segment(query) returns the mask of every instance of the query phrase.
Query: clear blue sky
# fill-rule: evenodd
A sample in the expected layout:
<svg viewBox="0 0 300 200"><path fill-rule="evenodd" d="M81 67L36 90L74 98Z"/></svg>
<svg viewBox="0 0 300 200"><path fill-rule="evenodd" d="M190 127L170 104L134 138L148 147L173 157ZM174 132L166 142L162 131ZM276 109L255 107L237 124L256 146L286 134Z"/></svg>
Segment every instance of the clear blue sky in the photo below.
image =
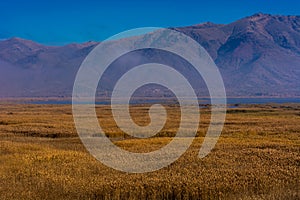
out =
<svg viewBox="0 0 300 200"><path fill-rule="evenodd" d="M243 17L259 12L274 14L293 15L300 15L300 0L211 0L199 1L155 0L148 1L136 0L112 0L108 1L84 0L62 1L54 0L45 1L39 0L0 0L0 7L1 8L0 15L1 22L0 31L0 39L12 37L20 37L33 40L45 44L56 45L60 45L73 42L96 41L100 41L119 32L134 28L147 26L166 27L183 26L197 24L208 21L216 23L229 23Z"/></svg>

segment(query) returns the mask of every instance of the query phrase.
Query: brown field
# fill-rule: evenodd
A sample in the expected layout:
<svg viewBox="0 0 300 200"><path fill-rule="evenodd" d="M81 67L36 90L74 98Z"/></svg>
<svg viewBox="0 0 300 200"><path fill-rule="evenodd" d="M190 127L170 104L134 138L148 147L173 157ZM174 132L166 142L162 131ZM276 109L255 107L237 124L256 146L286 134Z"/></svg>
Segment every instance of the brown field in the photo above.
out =
<svg viewBox="0 0 300 200"><path fill-rule="evenodd" d="M175 162L169 166L155 172L140 174L129 174L111 169L102 164L91 156L84 147L77 135L73 122L71 105L29 105L2 103L0 109L0 199L168 199L300 199L300 104L270 105L250 105L229 109L223 132L216 146L208 156L202 159L197 157L200 148L210 120L210 114L209 109L201 109L201 119L197 137L187 152ZM98 116L108 135L119 146L129 151L138 152L145 152L157 149L168 143L175 134L179 118L178 107L167 105L168 115L167 124L157 136L149 139L138 139L130 137L118 129L111 118L110 111L106 105L97 107ZM131 114L136 123L144 125L150 122L147 113L147 106L133 106Z"/></svg>

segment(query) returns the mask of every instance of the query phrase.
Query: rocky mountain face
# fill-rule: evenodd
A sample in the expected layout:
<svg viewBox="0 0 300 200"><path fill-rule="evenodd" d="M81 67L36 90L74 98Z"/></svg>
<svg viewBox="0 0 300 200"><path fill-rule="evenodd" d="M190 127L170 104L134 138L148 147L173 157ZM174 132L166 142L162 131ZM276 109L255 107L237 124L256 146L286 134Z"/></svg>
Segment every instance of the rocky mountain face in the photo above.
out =
<svg viewBox="0 0 300 200"><path fill-rule="evenodd" d="M177 29L196 39L210 54L221 71L229 94L238 95L299 95L300 87L300 16L275 16L263 14L255 14L254 16L247 17L227 25L218 25L209 23L188 27L180 28Z"/></svg>
<svg viewBox="0 0 300 200"><path fill-rule="evenodd" d="M172 29L185 33L201 44L208 52L214 60L222 73L228 96L300 96L300 16L276 16L260 13L249 17L244 18L232 23L224 25L208 23L185 27L173 28ZM74 44L58 47L53 47L41 45L34 42L17 38L0 41L0 97L24 97L71 96L73 83L78 69L81 63L86 56L98 43L92 42L80 44Z"/></svg>

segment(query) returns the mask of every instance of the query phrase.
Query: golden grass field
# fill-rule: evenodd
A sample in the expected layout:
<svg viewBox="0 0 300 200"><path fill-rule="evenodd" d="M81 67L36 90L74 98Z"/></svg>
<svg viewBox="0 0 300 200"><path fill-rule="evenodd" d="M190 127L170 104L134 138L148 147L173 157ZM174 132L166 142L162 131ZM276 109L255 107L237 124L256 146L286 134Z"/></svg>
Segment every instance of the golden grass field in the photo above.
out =
<svg viewBox="0 0 300 200"><path fill-rule="evenodd" d="M209 123L210 115L209 109L201 109L201 119L197 137L187 152L171 165L155 172L140 174L129 174L111 169L102 164L91 156L84 147L77 135L73 122L71 105L33 105L1 103L0 111L0 199L168 199L300 199L300 104L250 105L229 109L223 132L216 146L210 154L202 159L198 158L198 153ZM137 139L129 136L117 129L107 106L98 106L97 111L100 122L111 139L119 146L129 151L138 152L147 152L160 148L169 142L175 134L179 119L178 108L174 106L166 106L168 113L167 124L157 136L147 139ZM133 106L131 114L134 120L141 125L149 123L149 119L147 115L147 106Z"/></svg>

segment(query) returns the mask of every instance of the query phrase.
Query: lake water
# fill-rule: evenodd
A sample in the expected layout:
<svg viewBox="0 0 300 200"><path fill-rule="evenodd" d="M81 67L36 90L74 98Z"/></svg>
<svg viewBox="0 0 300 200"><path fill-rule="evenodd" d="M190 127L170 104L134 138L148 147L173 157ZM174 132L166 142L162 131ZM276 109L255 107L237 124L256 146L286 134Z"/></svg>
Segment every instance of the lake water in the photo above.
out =
<svg viewBox="0 0 300 200"><path fill-rule="evenodd" d="M278 104L285 103L300 103L300 98L227 98L227 104L259 104L278 103ZM35 101L29 101L24 103L33 104L51 104L64 105L72 104L72 100L39 100ZM156 100L152 99L150 100L143 100L133 101L132 104L151 103L160 103L163 101L161 100ZM200 98L199 100L200 104L210 104L210 99L208 98ZM98 105L102 105L109 104L109 102L107 101L100 101L95 103Z"/></svg>

